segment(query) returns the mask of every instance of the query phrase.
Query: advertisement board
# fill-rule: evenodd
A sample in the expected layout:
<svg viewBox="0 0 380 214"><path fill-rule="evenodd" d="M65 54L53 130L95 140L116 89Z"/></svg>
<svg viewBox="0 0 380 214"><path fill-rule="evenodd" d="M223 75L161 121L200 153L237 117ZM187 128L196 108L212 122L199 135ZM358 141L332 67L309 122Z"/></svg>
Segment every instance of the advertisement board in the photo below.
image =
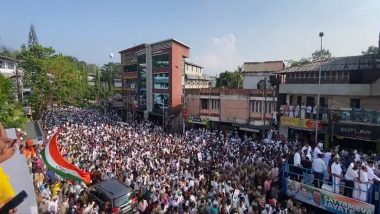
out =
<svg viewBox="0 0 380 214"><path fill-rule="evenodd" d="M290 117L286 117L282 116L280 122L280 126L284 126L300 128L309 129L315 129L317 120L309 119L294 118ZM322 123L319 119L318 121L318 129L322 129L323 127Z"/></svg>
<svg viewBox="0 0 380 214"><path fill-rule="evenodd" d="M286 184L287 196L296 198L296 199L314 206L327 211L338 214L345 214L349 213L356 214L375 214L375 206L371 204L341 195L330 192L326 190L316 188L290 179L286 179Z"/></svg>

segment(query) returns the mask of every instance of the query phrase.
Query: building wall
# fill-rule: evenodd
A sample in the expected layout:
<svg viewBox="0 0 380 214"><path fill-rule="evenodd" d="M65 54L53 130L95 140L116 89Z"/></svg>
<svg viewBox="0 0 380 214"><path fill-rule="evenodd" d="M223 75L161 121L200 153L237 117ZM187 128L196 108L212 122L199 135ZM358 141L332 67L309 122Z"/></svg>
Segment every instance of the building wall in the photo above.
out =
<svg viewBox="0 0 380 214"><path fill-rule="evenodd" d="M356 97L348 96L337 96L333 97L328 97L328 105L329 109L338 110L342 108L350 108L350 99L360 99L360 107L364 109L371 109L380 111L380 97L360 97L354 96Z"/></svg>
<svg viewBox="0 0 380 214"><path fill-rule="evenodd" d="M181 108L182 102L183 89L182 88L182 78L184 69L183 68L184 63L183 62L184 58L190 57L189 56L189 48L183 46L174 42L172 44L172 51L170 68L171 70L169 75L170 79L169 93L170 95L170 107L174 109L171 109L176 112L177 111L179 112Z"/></svg>
<svg viewBox="0 0 380 214"><path fill-rule="evenodd" d="M272 73L243 73L243 88L246 89L257 89L257 85L260 80L264 80L266 76L267 80L269 80L269 75Z"/></svg>
<svg viewBox="0 0 380 214"><path fill-rule="evenodd" d="M220 99L221 111L220 115L221 119L221 121L232 122L241 123L248 122L250 112L249 111L249 96L235 95L222 95Z"/></svg>

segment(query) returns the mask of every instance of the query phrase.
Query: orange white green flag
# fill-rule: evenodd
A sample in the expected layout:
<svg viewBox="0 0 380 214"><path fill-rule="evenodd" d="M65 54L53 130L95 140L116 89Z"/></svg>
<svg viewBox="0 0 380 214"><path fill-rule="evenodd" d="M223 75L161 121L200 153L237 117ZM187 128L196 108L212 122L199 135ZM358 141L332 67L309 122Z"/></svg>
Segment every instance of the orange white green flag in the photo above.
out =
<svg viewBox="0 0 380 214"><path fill-rule="evenodd" d="M65 179L71 179L79 181L83 181L86 183L91 183L91 178L89 173L80 169L74 165L67 162L60 153L57 142L58 140L58 135L59 131L57 131L50 140L49 142L41 152L42 158L44 162L49 169L54 171L54 172L60 176Z"/></svg>

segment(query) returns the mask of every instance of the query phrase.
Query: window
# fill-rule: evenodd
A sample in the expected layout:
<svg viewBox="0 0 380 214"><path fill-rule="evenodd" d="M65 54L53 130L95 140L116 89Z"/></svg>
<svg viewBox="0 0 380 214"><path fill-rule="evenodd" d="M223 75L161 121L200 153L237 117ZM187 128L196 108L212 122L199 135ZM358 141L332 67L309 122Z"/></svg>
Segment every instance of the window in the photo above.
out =
<svg viewBox="0 0 380 214"><path fill-rule="evenodd" d="M124 66L124 72L136 72L137 70L137 64L132 64L134 65L128 65Z"/></svg>
<svg viewBox="0 0 380 214"><path fill-rule="evenodd" d="M13 62L9 61L7 63L7 68L10 69L14 69L15 65Z"/></svg>
<svg viewBox="0 0 380 214"><path fill-rule="evenodd" d="M262 101L261 101L253 100L255 101L251 101L251 111L254 112L261 112L262 107L261 104L262 106Z"/></svg>
<svg viewBox="0 0 380 214"><path fill-rule="evenodd" d="M169 77L168 73L162 73L158 74L153 74L153 88L158 89L168 89L169 87Z"/></svg>
<svg viewBox="0 0 380 214"><path fill-rule="evenodd" d="M354 109L355 108L360 108L360 99L350 99L350 107Z"/></svg>
<svg viewBox="0 0 380 214"><path fill-rule="evenodd" d="M169 54L163 54L161 55L157 55L152 57L153 67L154 68L159 68L168 67L169 65Z"/></svg>
<svg viewBox="0 0 380 214"><path fill-rule="evenodd" d="M169 108L168 107L169 102L169 98L168 94L153 94L154 105L154 109L163 111L163 107L165 109Z"/></svg>
<svg viewBox="0 0 380 214"><path fill-rule="evenodd" d="M216 99L211 99L211 108L214 109L220 109L220 100Z"/></svg>
<svg viewBox="0 0 380 214"><path fill-rule="evenodd" d="M202 110L203 109L208 109L208 99L201 99Z"/></svg>
<svg viewBox="0 0 380 214"><path fill-rule="evenodd" d="M0 68L5 68L5 63L2 61L0 61Z"/></svg>

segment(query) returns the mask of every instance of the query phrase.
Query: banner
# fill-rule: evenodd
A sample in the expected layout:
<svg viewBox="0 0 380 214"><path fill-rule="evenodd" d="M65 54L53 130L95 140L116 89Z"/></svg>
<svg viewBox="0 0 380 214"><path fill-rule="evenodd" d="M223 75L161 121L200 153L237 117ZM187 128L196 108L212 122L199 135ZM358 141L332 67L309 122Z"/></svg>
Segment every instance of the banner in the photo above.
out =
<svg viewBox="0 0 380 214"><path fill-rule="evenodd" d="M298 128L311 129L315 129L316 125L316 120L312 119L304 119L298 118L286 117L282 116L280 122L280 126L294 127ZM318 121L318 129L322 129L323 127L322 123L319 119Z"/></svg>
<svg viewBox="0 0 380 214"><path fill-rule="evenodd" d="M290 179L286 179L286 184L287 195L290 197L295 197L296 199L314 206L328 211L333 213L340 214L354 213L357 214L375 214L375 207L374 205L337 194L330 192L326 190L316 188Z"/></svg>

